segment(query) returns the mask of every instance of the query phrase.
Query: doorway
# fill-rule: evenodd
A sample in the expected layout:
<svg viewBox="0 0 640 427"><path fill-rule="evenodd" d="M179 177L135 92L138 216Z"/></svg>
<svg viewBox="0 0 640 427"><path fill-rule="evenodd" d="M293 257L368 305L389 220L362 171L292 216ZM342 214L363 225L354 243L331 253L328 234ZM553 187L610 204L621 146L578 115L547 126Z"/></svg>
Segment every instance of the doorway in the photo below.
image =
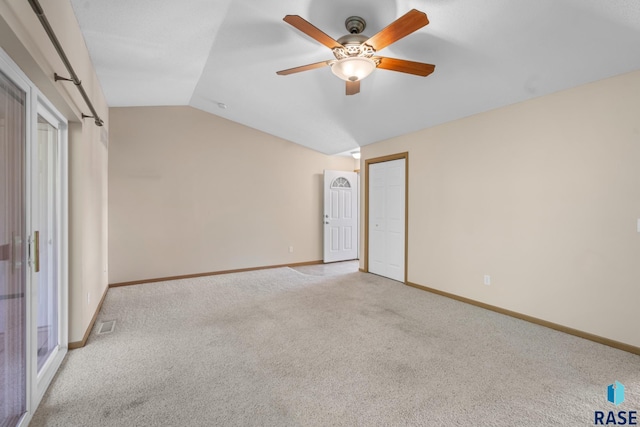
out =
<svg viewBox="0 0 640 427"><path fill-rule="evenodd" d="M400 154L365 160L365 271L405 283L407 279L407 264L408 230L407 224L408 208L408 152Z"/></svg>

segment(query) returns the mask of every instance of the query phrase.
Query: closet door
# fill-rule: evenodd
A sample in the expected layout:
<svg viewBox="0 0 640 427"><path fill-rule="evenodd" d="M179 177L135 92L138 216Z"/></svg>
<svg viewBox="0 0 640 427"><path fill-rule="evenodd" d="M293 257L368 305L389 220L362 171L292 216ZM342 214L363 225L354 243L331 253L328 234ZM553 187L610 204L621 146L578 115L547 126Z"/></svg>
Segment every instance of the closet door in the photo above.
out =
<svg viewBox="0 0 640 427"><path fill-rule="evenodd" d="M406 163L405 159L394 160L368 164L369 195L368 242L368 259L369 272L403 282L405 281L405 212L406 176L405 171Z"/></svg>

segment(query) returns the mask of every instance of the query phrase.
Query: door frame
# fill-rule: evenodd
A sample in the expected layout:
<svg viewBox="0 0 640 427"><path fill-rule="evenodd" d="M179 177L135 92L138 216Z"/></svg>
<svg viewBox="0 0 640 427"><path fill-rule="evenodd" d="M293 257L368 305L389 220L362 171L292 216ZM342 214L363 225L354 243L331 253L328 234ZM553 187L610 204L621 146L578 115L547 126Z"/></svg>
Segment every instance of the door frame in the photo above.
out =
<svg viewBox="0 0 640 427"><path fill-rule="evenodd" d="M404 223L405 228L404 255L404 283L408 284L408 240L409 236L408 232L409 226L408 220L409 188L409 152L402 152L394 154L368 159L365 159L364 194L364 246L363 250L364 260L364 271L369 273L369 166L373 164L396 160L405 159L405 214Z"/></svg>

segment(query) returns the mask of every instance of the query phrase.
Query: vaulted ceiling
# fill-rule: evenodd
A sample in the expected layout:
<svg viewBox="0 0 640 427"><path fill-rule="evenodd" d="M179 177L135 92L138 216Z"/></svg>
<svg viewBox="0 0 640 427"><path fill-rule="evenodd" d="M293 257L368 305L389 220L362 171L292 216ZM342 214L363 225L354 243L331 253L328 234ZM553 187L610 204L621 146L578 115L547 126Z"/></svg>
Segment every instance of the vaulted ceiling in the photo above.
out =
<svg viewBox="0 0 640 427"><path fill-rule="evenodd" d="M328 154L334 154L474 114L623 73L640 69L640 0L430 0L180 0L71 0L109 106L188 105ZM345 96L345 84L326 67L286 76L276 76L276 71L334 58L331 50L284 22L284 15L299 15L335 39L346 34L345 19L355 14L367 21L363 34L371 36L413 8L426 12L431 23L382 50L379 55L435 64L435 72L426 78L380 69L362 81L359 95Z"/></svg>

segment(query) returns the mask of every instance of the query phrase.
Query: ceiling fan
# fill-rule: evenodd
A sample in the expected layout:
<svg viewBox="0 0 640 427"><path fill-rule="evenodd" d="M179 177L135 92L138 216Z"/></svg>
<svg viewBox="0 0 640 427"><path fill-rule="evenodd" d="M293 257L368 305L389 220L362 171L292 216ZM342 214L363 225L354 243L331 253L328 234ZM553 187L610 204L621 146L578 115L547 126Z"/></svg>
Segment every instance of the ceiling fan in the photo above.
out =
<svg viewBox="0 0 640 427"><path fill-rule="evenodd" d="M426 13L413 9L370 38L360 33L366 28L366 20L357 16L352 16L346 19L345 24L348 34L335 40L298 15L286 15L283 20L304 33L331 49L336 59L328 60L284 70L278 71L277 75L287 75L323 67L330 66L333 73L346 82L346 95L353 95L360 92L360 81L366 77L377 68L412 74L425 77L432 73L435 69L435 65L385 57L376 56L376 52L421 28L429 23Z"/></svg>

